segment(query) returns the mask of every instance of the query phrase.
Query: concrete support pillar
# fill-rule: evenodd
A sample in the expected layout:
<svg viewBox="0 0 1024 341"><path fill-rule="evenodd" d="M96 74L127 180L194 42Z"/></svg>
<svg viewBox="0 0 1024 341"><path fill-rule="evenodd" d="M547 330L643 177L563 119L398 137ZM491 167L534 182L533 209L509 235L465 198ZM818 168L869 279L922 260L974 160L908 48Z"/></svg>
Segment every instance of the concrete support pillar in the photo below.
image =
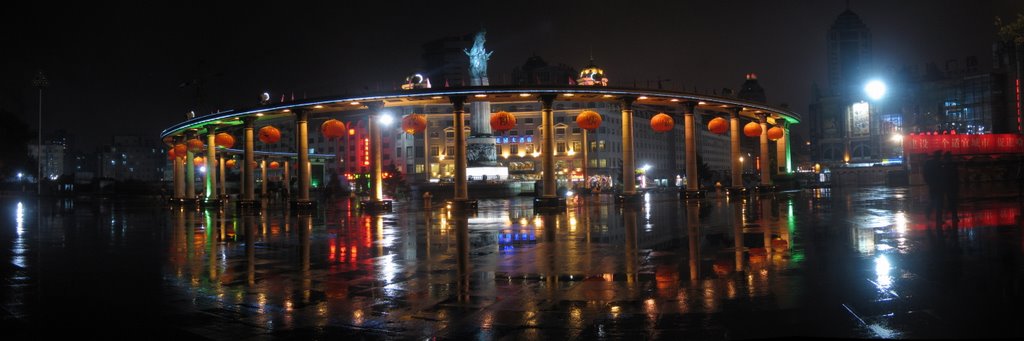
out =
<svg viewBox="0 0 1024 341"><path fill-rule="evenodd" d="M779 173L791 173L790 144L790 140L788 123L782 119L777 119L778 126L783 129L784 134L780 139L776 140L777 168Z"/></svg>
<svg viewBox="0 0 1024 341"><path fill-rule="evenodd" d="M174 199L181 200L185 198L185 164L184 157L176 156L173 161L174 165L174 177L175 181L174 194Z"/></svg>
<svg viewBox="0 0 1024 341"><path fill-rule="evenodd" d="M454 157L455 167L455 186L454 201L468 201L468 192L467 175L466 142L464 114L464 107L466 98L463 96L451 96L450 100L453 106L453 115L455 134L455 153Z"/></svg>
<svg viewBox="0 0 1024 341"><path fill-rule="evenodd" d="M244 126L243 175L242 179L243 201L252 203L255 199L255 186L254 165L255 161L254 152L254 127L255 117L243 117Z"/></svg>
<svg viewBox="0 0 1024 341"><path fill-rule="evenodd" d="M290 168L289 161L285 159L283 166L283 188L285 197L290 197L291 192L290 181L290 173L289 175Z"/></svg>
<svg viewBox="0 0 1024 341"><path fill-rule="evenodd" d="M267 168L268 164L266 158L260 160L260 165L261 177L260 175L261 189L260 194L261 198L266 198L268 194Z"/></svg>
<svg viewBox="0 0 1024 341"><path fill-rule="evenodd" d="M219 193L225 198L227 197L226 184L226 179L225 172L226 166L225 164L227 160L224 156L220 156L218 163L218 177L220 190Z"/></svg>
<svg viewBox="0 0 1024 341"><path fill-rule="evenodd" d="M635 100L633 97L622 97L622 124L621 128L622 144L622 168L623 190L623 196L631 197L636 195L636 183L634 155L633 122L632 123L633 112L632 105Z"/></svg>
<svg viewBox="0 0 1024 341"><path fill-rule="evenodd" d="M733 108L730 111L730 137L731 151L730 155L731 161L731 171L732 185L729 192L738 194L745 192L745 190L742 176L743 172L742 163L740 160L741 156L741 133L739 114L741 108Z"/></svg>
<svg viewBox="0 0 1024 341"><path fill-rule="evenodd" d="M541 128L542 132L542 171L543 189L542 198L554 198L557 196L556 189L556 181L554 166L554 154L555 150L554 135L554 120L553 107L554 95L540 95L542 106L541 110L542 120Z"/></svg>
<svg viewBox="0 0 1024 341"><path fill-rule="evenodd" d="M184 198L185 186L183 157L176 155L172 161L173 167L174 193L173 199L180 200ZM174 141L174 145L183 143L183 139L180 137L175 137ZM170 147L174 149L174 146Z"/></svg>
<svg viewBox="0 0 1024 341"><path fill-rule="evenodd" d="M296 136L297 164L299 165L298 190L296 202L306 206L311 203L310 198L311 173L308 165L309 161L308 150L308 132L307 128L308 122L308 112L299 110L295 111L296 123Z"/></svg>
<svg viewBox="0 0 1024 341"><path fill-rule="evenodd" d="M383 201L383 196L382 163L381 146L382 142L381 133L380 114L379 110L384 106L380 105L370 105L371 115L368 120L368 126L370 143L371 181L371 199L376 202Z"/></svg>
<svg viewBox="0 0 1024 341"><path fill-rule="evenodd" d="M585 188L589 188L589 174L588 170L589 164L589 152L588 129L582 129L582 147L583 145L582 157L583 167L582 165L583 187Z"/></svg>
<svg viewBox="0 0 1024 341"><path fill-rule="evenodd" d="M696 132L694 117L694 109L697 103L689 102L683 104L684 114L685 161L687 181L684 198L696 198L701 196L700 187L700 176L697 163Z"/></svg>
<svg viewBox="0 0 1024 341"><path fill-rule="evenodd" d="M195 156L193 152L189 149L186 154L185 165L185 186L185 198L188 200L196 200L195 181L195 167L194 160ZM194 134L187 134L187 138L190 139L195 137Z"/></svg>
<svg viewBox="0 0 1024 341"><path fill-rule="evenodd" d="M207 128L207 136L206 169L205 182L206 186L205 197L204 196L206 202L219 202L217 187L217 163L215 137L216 131L215 127L210 124Z"/></svg>
<svg viewBox="0 0 1024 341"><path fill-rule="evenodd" d="M768 130L767 115L765 114L758 114L758 117L761 128L760 143L760 158L761 180L760 187L766 188L771 186L771 176L772 172L769 166L769 154L767 130Z"/></svg>

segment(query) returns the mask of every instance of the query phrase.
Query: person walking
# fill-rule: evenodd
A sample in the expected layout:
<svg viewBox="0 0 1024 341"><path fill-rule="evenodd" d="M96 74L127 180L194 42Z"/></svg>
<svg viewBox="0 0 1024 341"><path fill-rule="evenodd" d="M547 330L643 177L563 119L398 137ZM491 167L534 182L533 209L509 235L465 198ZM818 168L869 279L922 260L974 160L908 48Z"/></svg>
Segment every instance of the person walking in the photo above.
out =
<svg viewBox="0 0 1024 341"><path fill-rule="evenodd" d="M925 183L928 188L928 193L929 201L926 216L931 216L934 211L936 222L940 222L943 216L943 202L945 194L943 189L942 180L942 163L941 165L942 150L934 152L931 159L925 161L922 171Z"/></svg>

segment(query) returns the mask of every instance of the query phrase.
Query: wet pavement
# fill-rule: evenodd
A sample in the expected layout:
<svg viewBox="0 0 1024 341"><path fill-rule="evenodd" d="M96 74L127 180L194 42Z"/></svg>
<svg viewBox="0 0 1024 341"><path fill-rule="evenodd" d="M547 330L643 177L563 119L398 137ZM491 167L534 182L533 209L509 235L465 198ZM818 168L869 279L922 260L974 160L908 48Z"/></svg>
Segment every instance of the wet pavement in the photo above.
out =
<svg viewBox="0 0 1024 341"><path fill-rule="evenodd" d="M111 338L252 340L257 339L677 339L744 339L792 336L846 338L1007 338L1024 336L1019 313L1024 293L1020 198L1006 186L989 186L964 192L956 214L937 221L926 216L924 188L878 188L781 192L770 196L727 199L714 196L699 201L681 202L674 194L650 193L640 205L622 207L609 196L576 197L564 213L535 215L530 198L481 200L477 215L454 214L438 203L428 210L418 201L397 204L393 213L377 216L360 214L356 200L323 201L315 214L297 217L280 202L268 203L260 215L240 215L233 209L183 209L164 205L154 199L108 199L46 200L0 197L0 326L5 339L34 339L66 332Z"/></svg>

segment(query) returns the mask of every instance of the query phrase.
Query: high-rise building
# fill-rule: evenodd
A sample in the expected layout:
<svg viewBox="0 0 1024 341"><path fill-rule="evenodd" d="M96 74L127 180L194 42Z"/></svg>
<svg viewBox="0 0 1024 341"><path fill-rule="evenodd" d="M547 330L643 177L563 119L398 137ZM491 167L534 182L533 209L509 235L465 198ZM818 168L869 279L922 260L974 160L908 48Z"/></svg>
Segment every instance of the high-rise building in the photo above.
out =
<svg viewBox="0 0 1024 341"><path fill-rule="evenodd" d="M867 73L871 71L872 47L871 32L857 14L847 9L838 16L827 33L827 66L830 95L849 95L858 91L863 85L867 78Z"/></svg>

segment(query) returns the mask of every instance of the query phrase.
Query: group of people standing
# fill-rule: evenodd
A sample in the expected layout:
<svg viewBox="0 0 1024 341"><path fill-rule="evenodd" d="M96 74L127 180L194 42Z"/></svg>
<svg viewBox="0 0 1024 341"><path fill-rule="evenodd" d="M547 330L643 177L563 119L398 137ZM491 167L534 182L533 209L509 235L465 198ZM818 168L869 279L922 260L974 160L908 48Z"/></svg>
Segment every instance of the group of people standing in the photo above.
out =
<svg viewBox="0 0 1024 341"><path fill-rule="evenodd" d="M951 151L944 152L940 150L933 153L931 158L924 163L922 171L925 182L928 188L929 202L927 213L927 217L934 213L937 224L941 224L944 220L945 212L949 211L953 220L957 220L957 205L959 193L959 176L958 165L954 162Z"/></svg>

